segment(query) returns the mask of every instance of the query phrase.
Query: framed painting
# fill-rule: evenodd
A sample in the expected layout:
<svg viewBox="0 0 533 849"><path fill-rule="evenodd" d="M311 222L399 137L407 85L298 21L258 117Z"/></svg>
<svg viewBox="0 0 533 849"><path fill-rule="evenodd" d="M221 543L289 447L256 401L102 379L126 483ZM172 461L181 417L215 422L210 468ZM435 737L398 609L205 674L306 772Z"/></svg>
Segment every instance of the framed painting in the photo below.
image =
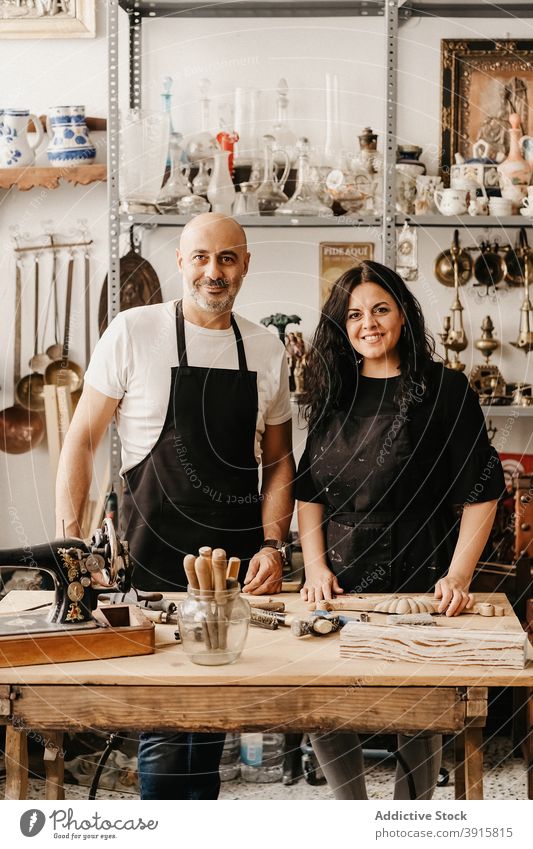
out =
<svg viewBox="0 0 533 849"><path fill-rule="evenodd" d="M319 246L320 256L320 308L325 303L335 282L345 271L356 266L365 260L372 260L374 255L374 243L367 243L320 242Z"/></svg>
<svg viewBox="0 0 533 849"><path fill-rule="evenodd" d="M507 156L509 146L509 117L513 112L519 115L523 135L533 134L533 40L499 39L468 40L444 39L441 43L441 143L440 162L441 176L446 177L457 153L467 159L472 157L472 144L482 139L488 143L488 157L498 162Z"/></svg>
<svg viewBox="0 0 533 849"><path fill-rule="evenodd" d="M6 39L59 38L94 38L96 34L95 15L95 0L0 0L0 38Z"/></svg>

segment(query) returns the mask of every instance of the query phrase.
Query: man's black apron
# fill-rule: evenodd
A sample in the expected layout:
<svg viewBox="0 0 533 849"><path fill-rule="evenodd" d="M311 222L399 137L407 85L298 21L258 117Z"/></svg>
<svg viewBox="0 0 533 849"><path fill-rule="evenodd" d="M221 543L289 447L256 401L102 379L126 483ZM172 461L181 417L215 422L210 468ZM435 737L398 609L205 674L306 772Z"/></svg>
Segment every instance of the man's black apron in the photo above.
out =
<svg viewBox="0 0 533 849"><path fill-rule="evenodd" d="M398 415L381 415L371 418L339 412L331 421L327 431L327 446L312 455L312 473L328 502L338 506L325 510L325 521L328 564L345 591L359 593L430 591L448 567L453 546L444 518L438 511L432 515L431 505L422 511L409 508L410 495L416 492L422 481L418 479L424 472L412 459L412 451L407 422ZM392 490L398 486L405 495L406 509L391 509Z"/></svg>
<svg viewBox="0 0 533 849"><path fill-rule="evenodd" d="M157 442L149 454L136 466L126 472L122 516L123 536L129 543L135 569L133 576L134 585L144 590L179 591L187 586L182 557L188 553L196 554L201 545L224 548L229 556L241 557L241 579L245 575L249 560L258 549L263 538L261 518L261 500L258 491L258 467L254 451L258 405L257 374L248 370L243 341L235 319L230 317L238 352L239 370L192 367L188 365L182 304L180 300L176 308L176 325L178 366L171 369L171 386L165 422Z"/></svg>

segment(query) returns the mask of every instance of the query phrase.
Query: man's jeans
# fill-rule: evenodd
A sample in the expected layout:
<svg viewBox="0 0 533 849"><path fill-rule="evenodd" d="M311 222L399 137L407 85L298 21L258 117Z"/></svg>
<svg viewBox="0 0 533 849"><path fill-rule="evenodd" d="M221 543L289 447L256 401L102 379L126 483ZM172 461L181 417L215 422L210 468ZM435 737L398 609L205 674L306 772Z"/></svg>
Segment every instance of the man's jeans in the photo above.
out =
<svg viewBox="0 0 533 849"><path fill-rule="evenodd" d="M138 757L138 768L142 800L217 800L220 788L220 778L218 770L224 744L225 734L207 734L187 732L140 733Z"/></svg>

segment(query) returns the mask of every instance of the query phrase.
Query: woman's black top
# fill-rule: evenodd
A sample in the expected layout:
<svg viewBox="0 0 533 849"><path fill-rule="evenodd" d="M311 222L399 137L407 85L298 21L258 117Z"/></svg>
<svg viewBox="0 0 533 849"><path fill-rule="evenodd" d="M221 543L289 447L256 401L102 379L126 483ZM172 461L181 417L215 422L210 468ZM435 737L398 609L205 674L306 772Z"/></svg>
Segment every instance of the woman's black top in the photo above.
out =
<svg viewBox="0 0 533 849"><path fill-rule="evenodd" d="M357 375L354 398L343 409L336 412L324 427L310 433L297 471L296 498L301 501L322 503L325 507L325 523L343 522L342 528L357 525L360 516L374 527L386 525L393 530L389 548L390 559L396 562L395 574L386 586L360 587L361 591L384 590L424 591L430 589L436 579L447 571L456 541L457 513L454 506L498 499L505 489L503 471L497 453L488 440L484 416L477 397L463 374L433 363L424 385L415 384L405 398L397 398L400 378L376 379ZM355 590L346 576L347 563L337 564L331 554L331 541L327 535L329 564L347 583L344 589ZM379 491L379 477L389 464L389 476L376 505L367 494ZM365 445L372 446L373 457L361 466L361 453L366 454ZM363 482L359 477L364 467L366 476ZM345 545L343 560L349 559Z"/></svg>

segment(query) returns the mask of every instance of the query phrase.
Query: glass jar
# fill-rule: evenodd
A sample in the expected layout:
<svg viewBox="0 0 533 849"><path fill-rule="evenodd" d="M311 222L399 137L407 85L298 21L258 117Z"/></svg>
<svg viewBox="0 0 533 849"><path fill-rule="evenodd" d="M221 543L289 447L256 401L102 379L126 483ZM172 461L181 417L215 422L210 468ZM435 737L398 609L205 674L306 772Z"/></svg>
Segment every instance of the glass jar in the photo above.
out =
<svg viewBox="0 0 533 849"><path fill-rule="evenodd" d="M178 606L178 622L183 648L191 661L201 665L222 665L235 662L242 652L247 635L250 619L250 604L240 594L240 586L230 590L218 591L197 590L188 586L186 599Z"/></svg>

